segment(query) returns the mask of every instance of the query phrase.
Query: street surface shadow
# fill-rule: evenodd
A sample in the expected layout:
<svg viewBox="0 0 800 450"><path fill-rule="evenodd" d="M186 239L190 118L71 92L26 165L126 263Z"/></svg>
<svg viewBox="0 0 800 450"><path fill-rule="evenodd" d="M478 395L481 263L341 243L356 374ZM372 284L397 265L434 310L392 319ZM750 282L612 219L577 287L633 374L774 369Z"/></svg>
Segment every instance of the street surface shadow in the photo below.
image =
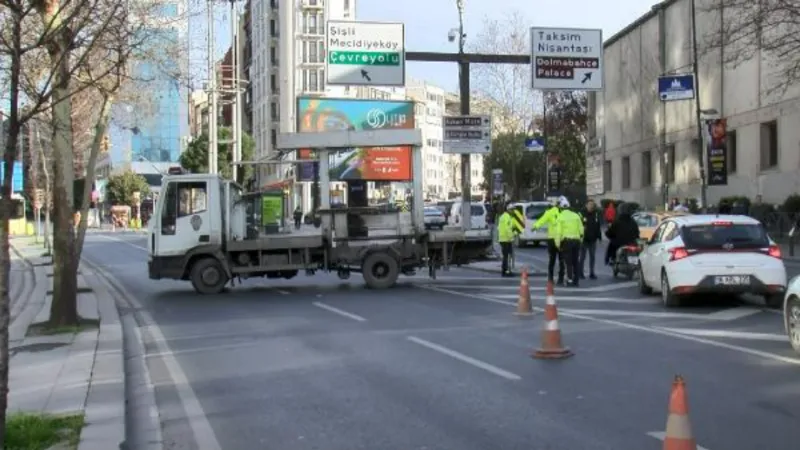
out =
<svg viewBox="0 0 800 450"><path fill-rule="evenodd" d="M9 349L9 355L12 356L18 353L35 353L44 352L52 350L69 345L69 343L57 342L51 342L47 343L39 343L27 344L14 347Z"/></svg>

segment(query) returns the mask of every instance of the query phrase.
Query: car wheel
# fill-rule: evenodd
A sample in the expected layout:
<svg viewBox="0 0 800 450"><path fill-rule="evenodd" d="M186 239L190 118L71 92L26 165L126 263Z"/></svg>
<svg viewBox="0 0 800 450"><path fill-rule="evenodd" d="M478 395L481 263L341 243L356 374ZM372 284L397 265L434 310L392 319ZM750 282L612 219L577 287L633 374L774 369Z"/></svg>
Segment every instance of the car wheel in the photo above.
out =
<svg viewBox="0 0 800 450"><path fill-rule="evenodd" d="M661 295L662 303L667 307L677 307L681 305L680 297L672 292L666 273L662 273L661 280Z"/></svg>
<svg viewBox="0 0 800 450"><path fill-rule="evenodd" d="M795 295L789 298L786 307L785 313L786 326L791 346L800 355L800 300Z"/></svg>
<svg viewBox="0 0 800 450"><path fill-rule="evenodd" d="M206 295L218 294L222 292L229 280L224 268L220 262L215 258L210 257L197 260L190 269L190 280L196 292Z"/></svg>
<svg viewBox="0 0 800 450"><path fill-rule="evenodd" d="M765 303L768 307L777 309L783 306L784 295L780 294L769 294L764 296Z"/></svg>
<svg viewBox="0 0 800 450"><path fill-rule="evenodd" d="M648 295L652 294L652 289L648 286L644 277L643 270L641 263L638 267L638 283L639 289L641 294Z"/></svg>

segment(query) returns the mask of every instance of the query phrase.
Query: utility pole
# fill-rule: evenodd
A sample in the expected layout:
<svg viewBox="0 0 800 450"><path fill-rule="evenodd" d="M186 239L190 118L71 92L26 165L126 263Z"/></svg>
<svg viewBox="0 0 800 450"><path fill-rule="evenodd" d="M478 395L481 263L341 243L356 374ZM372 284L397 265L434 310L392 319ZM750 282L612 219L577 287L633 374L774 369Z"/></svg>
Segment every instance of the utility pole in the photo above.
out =
<svg viewBox="0 0 800 450"><path fill-rule="evenodd" d="M668 165L668 156L666 150L666 102L661 101L660 109L659 142L659 164L661 176L662 190L662 200L665 210L668 210L669 200L669 178L667 173ZM660 73L665 75L667 71L667 57L666 53L667 49L666 38L666 21L665 10L660 4L653 7L658 11L659 34L659 51Z"/></svg>
<svg viewBox="0 0 800 450"><path fill-rule="evenodd" d="M701 200L702 210L705 211L707 207L707 186L705 165L706 153L703 136L703 123L701 115L700 94L699 62L698 49L696 0L691 0L691 12L693 65L695 96L695 110L697 125L697 137L699 148L698 152L701 187Z"/></svg>
<svg viewBox="0 0 800 450"><path fill-rule="evenodd" d="M460 114L465 115L470 115L470 65L479 63L492 64L531 64L530 55L464 53L464 47L466 35L463 29L463 20L464 0L457 0L459 19L458 37L459 51L455 53L421 52L406 52L406 61L433 62L456 62L459 66ZM471 227L471 155L461 155L462 191L462 225L468 231Z"/></svg>
<svg viewBox="0 0 800 450"><path fill-rule="evenodd" d="M207 89L208 95L208 154L208 172L212 174L218 173L217 162L218 164L217 121L218 106L217 103L217 94L215 50L215 23L214 4L213 0L207 0L208 44L208 75L209 77Z"/></svg>

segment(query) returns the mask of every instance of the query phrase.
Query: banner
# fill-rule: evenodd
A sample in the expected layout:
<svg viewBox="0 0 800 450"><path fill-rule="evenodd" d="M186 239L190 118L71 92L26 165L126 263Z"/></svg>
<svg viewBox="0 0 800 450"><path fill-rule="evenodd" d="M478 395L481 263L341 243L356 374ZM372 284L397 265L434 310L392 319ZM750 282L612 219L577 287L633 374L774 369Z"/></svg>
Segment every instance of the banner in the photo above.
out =
<svg viewBox="0 0 800 450"><path fill-rule="evenodd" d="M562 174L563 174L560 162L560 157L556 154L547 154L547 190L546 195L549 197L557 197L561 195L563 180Z"/></svg>
<svg viewBox="0 0 800 450"><path fill-rule="evenodd" d="M305 98L298 98L297 113L298 119L297 132L314 132L344 130L364 131L382 129L414 129L414 111L413 102L351 99ZM411 148L407 146L392 147L353 148L329 155L331 181L362 180L367 181L407 181L412 179L412 165ZM308 171L302 163L298 171L298 181L304 181ZM298 159L306 159L310 150L299 150Z"/></svg>
<svg viewBox="0 0 800 450"><path fill-rule="evenodd" d="M708 132L707 153L707 168L708 174L707 185L714 186L727 185L727 176L728 172L727 165L727 123L726 119L713 119L705 121Z"/></svg>
<svg viewBox="0 0 800 450"><path fill-rule="evenodd" d="M492 195L496 196L500 195L501 197L504 193L503 174L502 169L492 169Z"/></svg>

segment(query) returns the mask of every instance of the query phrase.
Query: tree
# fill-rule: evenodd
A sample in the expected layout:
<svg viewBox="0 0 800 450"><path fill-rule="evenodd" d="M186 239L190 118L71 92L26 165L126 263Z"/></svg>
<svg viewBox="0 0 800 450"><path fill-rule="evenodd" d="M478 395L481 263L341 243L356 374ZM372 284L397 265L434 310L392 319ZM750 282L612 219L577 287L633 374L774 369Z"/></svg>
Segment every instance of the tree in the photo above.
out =
<svg viewBox="0 0 800 450"><path fill-rule="evenodd" d="M544 181L544 175L543 156L541 152L531 152L525 150L524 145L527 135L523 133L504 133L496 136L492 142L492 150L484 160L484 178L489 185L484 187L491 192L492 170L497 169L503 170L503 182L506 187L506 191L513 199L534 198L541 198Z"/></svg>
<svg viewBox="0 0 800 450"><path fill-rule="evenodd" d="M180 162L182 167L195 173L203 173L208 171L208 134L206 132L188 144L187 149L180 155ZM231 144L218 144L218 166L222 175L228 178L232 178L232 161ZM248 161L254 158L255 142L249 134L242 132L242 161ZM254 169L252 165L242 165L238 175L237 183L243 184L251 179L254 173ZM225 127L218 128L218 138L220 142L231 139L232 134L230 129Z"/></svg>
<svg viewBox="0 0 800 450"><path fill-rule="evenodd" d="M139 206L134 197L134 193L139 192L141 197L145 197L149 192L149 186L146 179L141 175L131 170L125 171L111 175L108 179L106 186L106 191L109 201L114 205Z"/></svg>
<svg viewBox="0 0 800 450"><path fill-rule="evenodd" d="M733 69L745 63L756 59L760 65L762 58L771 66L766 75L770 79L764 92L768 94L782 94L800 81L800 41L796 38L800 30L800 4L797 0L779 1L715 0L706 0L704 6L698 6L698 12L704 12L706 17L717 18L708 32L697 35L701 38L698 46L701 54L717 60L721 57L723 65Z"/></svg>
<svg viewBox="0 0 800 450"><path fill-rule="evenodd" d="M535 108L541 104L541 95L531 89L531 75L530 66L525 64L473 64L470 68L472 75L472 85L478 96L492 103L493 126L499 133L522 133L528 129L534 117ZM485 19L481 31L474 40L467 40L469 50L477 53L522 54L529 54L529 26L520 10L507 15L501 20Z"/></svg>

